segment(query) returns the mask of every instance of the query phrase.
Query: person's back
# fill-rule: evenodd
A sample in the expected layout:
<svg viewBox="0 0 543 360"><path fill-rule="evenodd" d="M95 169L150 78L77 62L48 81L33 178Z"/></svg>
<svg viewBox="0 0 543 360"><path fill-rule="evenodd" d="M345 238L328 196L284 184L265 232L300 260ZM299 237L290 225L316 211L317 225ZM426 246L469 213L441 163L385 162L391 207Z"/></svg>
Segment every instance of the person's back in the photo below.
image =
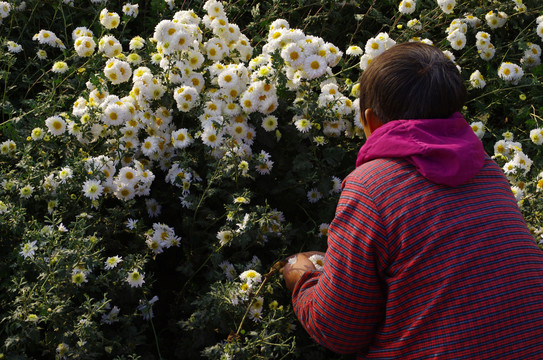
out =
<svg viewBox="0 0 543 360"><path fill-rule="evenodd" d="M368 301L362 305L361 312L367 314L369 310L375 322L369 347L361 358L418 359L538 359L543 358L543 253L536 245L525 225L509 186L503 177L501 169L488 157L483 168L470 182L454 188L433 183L424 178L404 159L377 159L359 166L347 179L337 211L346 213L334 225L329 238L330 246L327 257L331 278L354 274L333 297L329 297L324 289L331 288L326 277L315 286L312 308L332 308L339 298L359 297ZM312 320L327 322L346 338L336 340L354 345L359 341L348 337L349 323L362 316L352 312L335 314L326 320L315 315ZM372 240L360 243L345 252L344 236L356 236L361 231ZM354 263L374 266L365 277L363 269L350 266L345 257L367 260ZM386 306L382 306L381 299L374 292L387 293ZM294 301L303 307L303 287ZM334 341L327 337L322 340L331 345ZM379 253L370 263L369 254Z"/></svg>
<svg viewBox="0 0 543 360"><path fill-rule="evenodd" d="M543 359L543 253L537 246L524 221L507 180L499 167L484 151L482 145L458 110L463 105L465 90L454 65L436 48L420 44L402 44L391 48L372 63L361 77L361 122L368 138L359 153L355 169L345 180L334 218L329 228L328 247L322 272L316 271L303 253L285 267L283 273L288 287L292 289L294 310L303 326L316 341L338 353L356 353L359 359ZM412 92L424 97L401 96L405 92Z"/></svg>

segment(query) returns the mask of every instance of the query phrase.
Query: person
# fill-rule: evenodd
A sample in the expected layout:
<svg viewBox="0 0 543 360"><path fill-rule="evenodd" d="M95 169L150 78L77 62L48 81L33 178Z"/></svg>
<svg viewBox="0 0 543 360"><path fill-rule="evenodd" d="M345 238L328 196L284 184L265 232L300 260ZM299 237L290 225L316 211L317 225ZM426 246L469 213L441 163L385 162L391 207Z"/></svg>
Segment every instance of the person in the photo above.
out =
<svg viewBox="0 0 543 360"><path fill-rule="evenodd" d="M463 81L456 66L436 47L419 43L396 44L374 59L360 77L360 98L361 120L367 139L359 152L355 168L344 180L334 219L330 223L323 270L317 271L309 257L316 252L301 253L291 256L282 271L286 285L291 290L294 311L304 328L314 340L337 353L354 354L361 359L543 359L543 253L536 244L520 212L510 186L501 169L485 152L481 142L460 113L466 97Z"/></svg>

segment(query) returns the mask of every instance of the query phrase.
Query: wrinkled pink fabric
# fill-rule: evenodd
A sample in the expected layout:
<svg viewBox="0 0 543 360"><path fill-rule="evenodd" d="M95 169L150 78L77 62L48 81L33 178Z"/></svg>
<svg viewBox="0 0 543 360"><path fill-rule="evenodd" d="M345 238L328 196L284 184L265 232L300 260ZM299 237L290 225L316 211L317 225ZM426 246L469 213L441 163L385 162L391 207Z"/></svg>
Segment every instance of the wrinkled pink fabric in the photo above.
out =
<svg viewBox="0 0 543 360"><path fill-rule="evenodd" d="M430 119L396 120L386 123L375 130L360 149L356 162L356 166L377 158L403 158L415 166L418 172L427 179L435 183L451 186L458 186L467 182L478 173L484 164L485 152L481 142L472 129L460 113L454 113L451 117L444 119Z"/></svg>

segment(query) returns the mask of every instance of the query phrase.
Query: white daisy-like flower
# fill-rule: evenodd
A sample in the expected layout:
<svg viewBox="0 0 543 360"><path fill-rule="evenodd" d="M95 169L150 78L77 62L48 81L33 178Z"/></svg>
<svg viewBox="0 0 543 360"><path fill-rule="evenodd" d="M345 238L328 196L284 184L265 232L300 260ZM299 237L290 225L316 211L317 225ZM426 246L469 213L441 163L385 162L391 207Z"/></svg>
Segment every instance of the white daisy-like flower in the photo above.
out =
<svg viewBox="0 0 543 360"><path fill-rule="evenodd" d="M422 28L422 23L417 19L412 19L407 22L407 27L414 30L421 30Z"/></svg>
<svg viewBox="0 0 543 360"><path fill-rule="evenodd" d="M327 69L327 65L325 59L318 55L310 55L305 58L303 64L303 70L307 79L314 79L319 77L325 74Z"/></svg>
<svg viewBox="0 0 543 360"><path fill-rule="evenodd" d="M524 74L524 72L521 67L517 65L510 62L503 62L498 69L498 76L505 81L511 82L516 85Z"/></svg>
<svg viewBox="0 0 543 360"><path fill-rule="evenodd" d="M492 29L494 29L499 28L504 26L507 20L508 16L503 12L490 11L485 15L485 19L486 21L488 26Z"/></svg>
<svg viewBox="0 0 543 360"><path fill-rule="evenodd" d="M262 126L264 129L264 130L268 132L276 130L278 125L278 120L276 116L272 115L267 115L269 116L264 117L262 121Z"/></svg>
<svg viewBox="0 0 543 360"><path fill-rule="evenodd" d="M472 129L479 139L481 139L484 135L485 131L484 128L484 124L481 122L474 122L470 124L470 125Z"/></svg>
<svg viewBox="0 0 543 360"><path fill-rule="evenodd" d="M303 133L307 133L312 127L312 125L310 121L308 119L304 118L300 118L300 119L295 120L294 125L296 126L297 130Z"/></svg>
<svg viewBox="0 0 543 360"><path fill-rule="evenodd" d="M105 35L99 40L98 47L99 51L104 53L105 56L109 58L117 56L122 53L122 46L120 42L114 36L110 35Z"/></svg>
<svg viewBox="0 0 543 360"><path fill-rule="evenodd" d="M228 245L232 240L234 236L234 234L232 231L228 230L221 230L223 231L219 231L216 236L221 246Z"/></svg>
<svg viewBox="0 0 543 360"><path fill-rule="evenodd" d="M539 128L535 129L532 129L530 132L530 138L534 144L539 145L543 144L543 129Z"/></svg>
<svg viewBox="0 0 543 360"><path fill-rule="evenodd" d="M464 33L458 29L457 29L453 31L447 36L447 39L450 43L451 47L455 50L460 50L464 48L466 44L466 37L465 33Z"/></svg>
<svg viewBox="0 0 543 360"><path fill-rule="evenodd" d="M302 48L295 43L289 43L281 52L281 56L289 65L293 67L297 67L303 64L305 59L305 56Z"/></svg>
<svg viewBox="0 0 543 360"><path fill-rule="evenodd" d="M315 203L319 201L323 196L321 192L316 188L312 188L312 189L308 191L307 196L309 202L311 203Z"/></svg>
<svg viewBox="0 0 543 360"><path fill-rule="evenodd" d="M182 149L192 144L193 140L192 136L189 134L188 129L184 128L173 131L171 134L171 140L172 144L175 148Z"/></svg>
<svg viewBox="0 0 543 360"><path fill-rule="evenodd" d="M58 61L54 63L51 69L52 72L61 74L66 72L69 68L68 64L66 62L62 61Z"/></svg>
<svg viewBox="0 0 543 360"><path fill-rule="evenodd" d="M96 43L92 37L86 36L81 36L76 39L74 43L74 47L77 54L81 57L87 57L91 56L94 52L96 48Z"/></svg>
<svg viewBox="0 0 543 360"><path fill-rule="evenodd" d="M9 2L3 1L1 1L0 4L0 22L1 20L2 19L8 17L11 10L11 6Z"/></svg>
<svg viewBox="0 0 543 360"><path fill-rule="evenodd" d="M139 5L137 4L128 4L128 3L123 5L122 10L125 15L130 16L134 18L136 18L139 12Z"/></svg>
<svg viewBox="0 0 543 360"><path fill-rule="evenodd" d="M438 4L442 11L446 14L451 14L453 11L456 4L456 0L437 0Z"/></svg>
<svg viewBox="0 0 543 360"><path fill-rule="evenodd" d="M100 180L93 179L89 179L84 182L84 183L82 187L83 195L88 198L92 200L97 200L103 193L104 188L101 184Z"/></svg>
<svg viewBox="0 0 543 360"><path fill-rule="evenodd" d="M19 191L20 197L26 199L30 198L34 191L34 187L31 185L24 185Z"/></svg>
<svg viewBox="0 0 543 360"><path fill-rule="evenodd" d="M486 82L483 76L479 70L475 70L470 76L470 84L475 88L483 89L486 85Z"/></svg>
<svg viewBox="0 0 543 360"><path fill-rule="evenodd" d="M63 135L66 130L66 124L65 120L61 117L57 115L49 117L45 120L45 124L48 128L48 132L52 134L53 135L58 136Z"/></svg>
<svg viewBox="0 0 543 360"><path fill-rule="evenodd" d="M362 48L358 46L354 45L352 45L348 47L346 51L346 54L352 56L362 56L364 52Z"/></svg>
<svg viewBox="0 0 543 360"><path fill-rule="evenodd" d="M22 245L21 249L22 250L18 253L26 259L27 258L33 258L35 254L35 251L39 249L36 245L37 241L35 240L36 241L28 242Z"/></svg>
<svg viewBox="0 0 543 360"><path fill-rule="evenodd" d="M252 269L250 269L243 272L239 275L239 277L241 281L246 283L251 287L260 283L261 283L262 279L262 275L256 271Z"/></svg>
<svg viewBox="0 0 543 360"><path fill-rule="evenodd" d="M126 280L128 282L131 287L141 287L145 281L144 280L144 274L140 273L137 269L134 269L129 272L127 277Z"/></svg>
<svg viewBox="0 0 543 360"><path fill-rule="evenodd" d="M416 1L412 0L402 0L399 5L399 7L398 11L403 14L411 14L415 11L416 7Z"/></svg>
<svg viewBox="0 0 543 360"><path fill-rule="evenodd" d="M324 263L324 256L317 254L315 254L311 256L310 255L309 260L312 262L316 269L317 270L321 271L323 269Z"/></svg>
<svg viewBox="0 0 543 360"><path fill-rule="evenodd" d="M22 46L19 44L13 41L7 41L6 46L7 46L7 50L11 53L18 53L22 51Z"/></svg>
<svg viewBox="0 0 543 360"><path fill-rule="evenodd" d="M100 18L100 23L107 29L114 29L118 27L120 23L120 16L115 12L109 12L105 7L100 13L99 20Z"/></svg>

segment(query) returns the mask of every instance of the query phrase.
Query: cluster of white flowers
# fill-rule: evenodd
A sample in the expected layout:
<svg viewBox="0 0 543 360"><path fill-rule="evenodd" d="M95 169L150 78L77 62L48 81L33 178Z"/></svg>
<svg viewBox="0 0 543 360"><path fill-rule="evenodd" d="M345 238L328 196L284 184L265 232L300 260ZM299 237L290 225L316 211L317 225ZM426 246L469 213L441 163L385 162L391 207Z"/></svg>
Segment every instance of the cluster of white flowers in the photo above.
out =
<svg viewBox="0 0 543 360"><path fill-rule="evenodd" d="M66 47L62 41L58 38L56 34L51 31L42 29L38 33L34 35L32 39L36 41L38 41L38 43L42 45L46 45L62 49L65 49Z"/></svg>
<svg viewBox="0 0 543 360"><path fill-rule="evenodd" d="M106 8L104 8L100 13L99 20L100 18L100 23L107 29L114 29L118 27L120 23L120 16L115 12L111 12Z"/></svg>
<svg viewBox="0 0 543 360"><path fill-rule="evenodd" d="M517 84L524 74L523 69L519 65L509 62L502 62L498 69L498 76L505 81L510 82L515 85Z"/></svg>
<svg viewBox="0 0 543 360"><path fill-rule="evenodd" d="M0 144L0 155L14 155L17 149L17 147L16 143L12 140L7 140L1 143Z"/></svg>
<svg viewBox="0 0 543 360"><path fill-rule="evenodd" d="M148 247L154 254L158 254L163 252L163 250L171 247L180 245L181 238L175 234L174 228L161 223L154 223L152 232L147 234L146 243Z"/></svg>
<svg viewBox="0 0 543 360"><path fill-rule="evenodd" d="M522 151L522 143L514 141L512 134L506 133L503 139L497 141L494 146L494 157L501 157L506 160L506 162L503 167L504 172L511 182L515 183L514 175L519 174L520 170L525 175L531 168L533 161Z"/></svg>
<svg viewBox="0 0 543 360"><path fill-rule="evenodd" d="M494 56L496 50L494 46L491 42L491 37L488 33L483 31L479 31L476 35L476 45L480 58L487 61L491 60Z"/></svg>
<svg viewBox="0 0 543 360"><path fill-rule="evenodd" d="M138 16L139 10L139 5L137 4L132 4L126 3L128 4L124 4L122 9L123 13L127 16L131 16L131 17L135 18Z"/></svg>
<svg viewBox="0 0 543 360"><path fill-rule="evenodd" d="M541 56L542 50L540 45L529 42L527 43L526 44L527 48L524 52L524 54L520 61L522 65L523 65L528 68L534 67L539 65L540 63L541 65Z"/></svg>
<svg viewBox="0 0 543 360"><path fill-rule="evenodd" d="M485 19L487 23L487 24L491 29L495 29L503 27L507 21L508 17L508 16L505 12L499 11L490 11L485 15Z"/></svg>
<svg viewBox="0 0 543 360"><path fill-rule="evenodd" d="M365 70L371 61L377 56L385 51L397 43L392 39L391 39L387 33L380 33L375 37L368 39L365 45L365 52L362 56L360 60L360 69Z"/></svg>

